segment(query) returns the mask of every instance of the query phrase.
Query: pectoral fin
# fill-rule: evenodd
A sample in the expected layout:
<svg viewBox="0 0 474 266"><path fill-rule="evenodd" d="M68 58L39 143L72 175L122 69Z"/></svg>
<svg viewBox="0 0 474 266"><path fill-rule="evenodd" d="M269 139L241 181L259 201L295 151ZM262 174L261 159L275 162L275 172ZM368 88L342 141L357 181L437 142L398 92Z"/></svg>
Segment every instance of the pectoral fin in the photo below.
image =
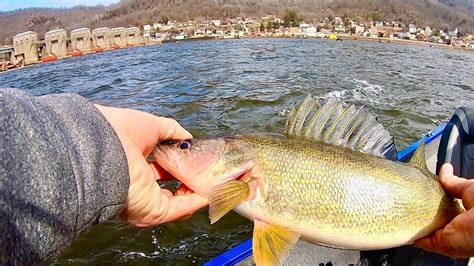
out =
<svg viewBox="0 0 474 266"><path fill-rule="evenodd" d="M250 194L250 191L248 183L238 180L234 180L217 186L212 189L209 195L209 216L212 225L235 207L242 202L248 199Z"/></svg>
<svg viewBox="0 0 474 266"><path fill-rule="evenodd" d="M296 232L260 221L256 220L254 225L253 238L253 254L256 265L281 265L281 263L286 257L289 251L296 243L300 236L300 234Z"/></svg>

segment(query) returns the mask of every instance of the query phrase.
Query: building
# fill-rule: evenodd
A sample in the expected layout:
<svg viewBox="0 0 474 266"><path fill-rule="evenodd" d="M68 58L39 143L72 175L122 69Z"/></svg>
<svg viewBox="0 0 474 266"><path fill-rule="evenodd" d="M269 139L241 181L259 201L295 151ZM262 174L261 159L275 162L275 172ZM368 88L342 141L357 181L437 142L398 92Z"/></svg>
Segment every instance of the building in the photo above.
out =
<svg viewBox="0 0 474 266"><path fill-rule="evenodd" d="M198 29L194 31L194 36L204 36L204 31L200 29Z"/></svg>
<svg viewBox="0 0 474 266"><path fill-rule="evenodd" d="M71 49L74 51L78 51L81 53L90 53L92 50L92 39L91 30L88 28L80 28L82 29L77 29L73 30L70 32L71 44Z"/></svg>
<svg viewBox="0 0 474 266"><path fill-rule="evenodd" d="M358 35L362 35L365 30L365 27L360 25L355 25L354 29L354 33Z"/></svg>
<svg viewBox="0 0 474 266"><path fill-rule="evenodd" d="M13 46L14 50L13 57L16 61L24 60L25 65L35 63L39 61L38 59L37 44L38 40L37 33L32 31L29 31L13 36Z"/></svg>
<svg viewBox="0 0 474 266"><path fill-rule="evenodd" d="M111 47L111 33L110 29L106 27L101 27L103 28L99 28L92 30L92 45L94 50L96 51L100 51L108 49L112 48Z"/></svg>
<svg viewBox="0 0 474 266"><path fill-rule="evenodd" d="M45 33L44 38L45 45L45 49L43 52L43 56L45 56L52 55L58 57L56 58L61 58L67 56L67 33L65 29L59 29L51 31Z"/></svg>

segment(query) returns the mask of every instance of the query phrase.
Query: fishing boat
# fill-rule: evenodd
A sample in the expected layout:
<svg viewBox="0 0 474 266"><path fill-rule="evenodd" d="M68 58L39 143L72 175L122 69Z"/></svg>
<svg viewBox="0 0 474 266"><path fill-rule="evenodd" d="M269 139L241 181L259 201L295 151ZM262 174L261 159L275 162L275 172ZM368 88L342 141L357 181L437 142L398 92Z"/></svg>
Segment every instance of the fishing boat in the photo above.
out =
<svg viewBox="0 0 474 266"><path fill-rule="evenodd" d="M398 161L405 162L409 160L421 143L425 141L425 157L428 168L432 173L438 173L441 165L448 162L453 165L455 175L461 176L474 180L474 106L458 108L448 123L443 124L431 131L414 143L399 152L396 157ZM359 252L361 251L335 249L299 241L291 251L283 265L377 265L382 264L381 257L390 265L474 265L474 258L467 260L457 260L437 254L424 251L412 246L406 246L387 250ZM208 261L204 266L229 265L254 265L252 255L252 238Z"/></svg>

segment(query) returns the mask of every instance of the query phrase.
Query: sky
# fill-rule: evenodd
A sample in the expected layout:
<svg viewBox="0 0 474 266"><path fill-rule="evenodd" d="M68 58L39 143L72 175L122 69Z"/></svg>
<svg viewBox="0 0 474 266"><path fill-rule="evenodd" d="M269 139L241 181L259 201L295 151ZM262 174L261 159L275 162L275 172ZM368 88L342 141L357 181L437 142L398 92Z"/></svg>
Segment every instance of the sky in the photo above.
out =
<svg viewBox="0 0 474 266"><path fill-rule="evenodd" d="M57 8L64 7L71 7L79 5L85 5L92 6L100 4L106 5L119 2L119 0L0 0L0 11L10 11L21 8L36 7L53 7Z"/></svg>

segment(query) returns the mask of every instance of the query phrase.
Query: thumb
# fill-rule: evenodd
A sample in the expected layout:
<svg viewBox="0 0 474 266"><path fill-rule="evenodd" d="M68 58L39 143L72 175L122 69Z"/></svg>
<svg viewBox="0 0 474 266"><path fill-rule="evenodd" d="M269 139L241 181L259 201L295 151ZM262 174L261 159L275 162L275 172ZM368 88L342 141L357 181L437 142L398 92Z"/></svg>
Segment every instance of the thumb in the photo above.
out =
<svg viewBox="0 0 474 266"><path fill-rule="evenodd" d="M176 121L172 119L163 117L156 117L155 130L157 139L160 140L164 140L173 139L177 140L186 139L191 139L192 135L187 131Z"/></svg>
<svg viewBox="0 0 474 266"><path fill-rule="evenodd" d="M449 195L456 198L463 199L467 190L473 183L468 181L467 179L461 178L454 176L453 172L453 168L451 164L447 163L441 167L439 177L440 175L440 181L443 187ZM469 209L473 206L464 206Z"/></svg>
<svg viewBox="0 0 474 266"><path fill-rule="evenodd" d="M434 252L450 256L453 249L450 243L449 230L445 229L439 229L429 236L415 241L414 245L427 251Z"/></svg>
<svg viewBox="0 0 474 266"><path fill-rule="evenodd" d="M166 207L165 216L160 218L160 219L152 223L157 224L165 223L180 219L187 217L191 215L198 210L204 207L208 204L208 200L202 197L195 193L189 193L185 195L175 195L171 197L168 197L169 202L165 205Z"/></svg>
<svg viewBox="0 0 474 266"><path fill-rule="evenodd" d="M429 236L416 241L415 241L414 245L428 251L439 253L452 257L457 257L459 258L472 256L472 249L473 245L471 242L472 237L470 236L469 229L472 223L470 216L472 213L466 212L456 217L448 224L443 229L439 229Z"/></svg>

